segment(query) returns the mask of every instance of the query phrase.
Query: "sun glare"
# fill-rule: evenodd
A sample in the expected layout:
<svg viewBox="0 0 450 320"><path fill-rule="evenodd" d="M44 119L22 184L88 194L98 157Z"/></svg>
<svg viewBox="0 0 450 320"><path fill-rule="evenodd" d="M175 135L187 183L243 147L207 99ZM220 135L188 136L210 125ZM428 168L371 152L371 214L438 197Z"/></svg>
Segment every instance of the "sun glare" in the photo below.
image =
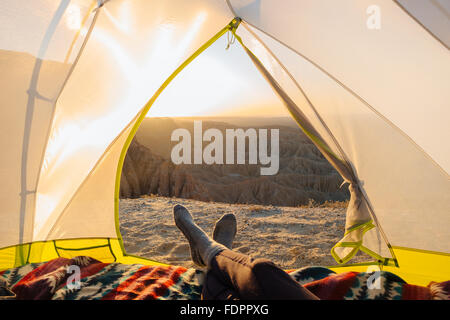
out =
<svg viewBox="0 0 450 320"><path fill-rule="evenodd" d="M126 34L129 34L132 30L132 19L131 10L129 2L124 2L123 4L122 2L120 9L118 13L118 18L114 17L110 12L106 6L102 9L105 15L109 20L117 29Z"/></svg>
<svg viewBox="0 0 450 320"><path fill-rule="evenodd" d="M77 5L71 4L67 9L67 13L66 22L67 28L71 30L78 30L81 28L82 22L81 10L80 9Z"/></svg>
<svg viewBox="0 0 450 320"><path fill-rule="evenodd" d="M174 79L155 102L146 117L178 117L201 116L253 116L257 114L261 116L284 116L288 115L281 103L256 69L243 49L236 43L227 50L227 37L224 36L215 43L192 62Z"/></svg>
<svg viewBox="0 0 450 320"><path fill-rule="evenodd" d="M279 102L265 83L261 85L261 77L254 68L249 72L250 61L243 50L236 45L225 51L227 37L222 37L182 71L163 92L151 108L147 116L152 117L200 116L205 115L209 116L234 113L250 115L257 111L269 116L275 114L269 105L279 105ZM146 91L150 98L155 92L148 92L148 88L157 88L163 83L148 83L155 78L147 75L158 73L169 77L167 70L173 71L183 62L182 58L193 40L201 29L207 17L207 12L200 11L191 22L182 40L177 42L177 29L170 20L160 22L152 34L148 35L150 47L144 48L143 52L147 52L140 61L133 60L127 49L118 44L110 34L98 28L93 36L103 44L115 58L117 62L117 67L127 80L128 88L123 88L129 91L123 103L130 104L138 103L136 98ZM131 13L127 6L121 6L120 11L120 21L106 9L106 16L119 33L128 34L132 28L130 19ZM276 114L281 109L274 107Z"/></svg>

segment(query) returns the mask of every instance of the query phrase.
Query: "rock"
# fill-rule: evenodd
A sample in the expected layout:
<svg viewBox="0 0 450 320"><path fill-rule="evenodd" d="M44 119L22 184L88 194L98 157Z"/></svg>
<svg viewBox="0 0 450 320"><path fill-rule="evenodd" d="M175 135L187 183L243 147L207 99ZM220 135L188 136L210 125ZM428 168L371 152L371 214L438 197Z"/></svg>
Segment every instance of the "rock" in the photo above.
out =
<svg viewBox="0 0 450 320"><path fill-rule="evenodd" d="M259 176L259 165L188 165L184 164L174 165L170 159L170 149L175 143L170 141L170 135L173 130L179 127L189 128L193 124L165 120L163 126L158 118L145 119L155 125L145 124L153 131L158 139L149 140L150 133L139 134L140 130L130 146L124 164L121 183L120 194L121 198L133 198L153 194L170 197L188 198L197 200L233 203L292 206L307 204L310 198L319 203L326 201L342 201L348 199L348 192L346 188L339 189L342 179L305 135L297 127L280 126L280 168L278 174L271 176ZM203 121L204 127L215 127L221 129L234 127L232 125L210 121ZM144 144L140 142L143 138L147 138ZM167 145L162 142L167 141Z"/></svg>

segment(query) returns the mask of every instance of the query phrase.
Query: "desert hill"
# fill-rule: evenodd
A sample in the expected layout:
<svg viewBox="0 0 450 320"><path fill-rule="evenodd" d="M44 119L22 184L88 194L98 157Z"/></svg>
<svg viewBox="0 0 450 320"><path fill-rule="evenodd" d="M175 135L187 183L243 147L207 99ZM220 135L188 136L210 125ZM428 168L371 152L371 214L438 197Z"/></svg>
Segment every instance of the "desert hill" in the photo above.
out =
<svg viewBox="0 0 450 320"><path fill-rule="evenodd" d="M327 200L338 201L346 200L348 196L347 190L340 187L342 179L293 121L287 118L262 119L202 118L203 131L209 128L216 128L223 132L227 129L240 128L275 128L279 129L280 152L279 150L280 163L278 174L271 176L260 176L260 165L240 164L229 165L225 164L186 164L174 165L170 158L172 147L177 143L170 140L172 131L178 128L185 128L192 132L194 118L146 118L141 126L127 153L122 174L121 190L120 194L122 198L133 198L153 194L162 196L231 203L295 206L308 203L311 199L320 203Z"/></svg>

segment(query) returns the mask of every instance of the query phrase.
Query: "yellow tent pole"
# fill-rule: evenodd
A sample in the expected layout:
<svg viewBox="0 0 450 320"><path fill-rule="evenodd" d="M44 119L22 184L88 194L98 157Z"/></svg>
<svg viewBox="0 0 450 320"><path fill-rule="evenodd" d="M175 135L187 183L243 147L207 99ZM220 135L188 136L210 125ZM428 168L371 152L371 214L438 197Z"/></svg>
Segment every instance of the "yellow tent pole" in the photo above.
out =
<svg viewBox="0 0 450 320"><path fill-rule="evenodd" d="M117 236L124 256L126 256L126 252L123 243L123 239L120 232L119 213L119 205L120 185L122 169L127 151L137 131L150 108L162 92L177 75L190 63L224 34L229 31L234 31L239 25L242 19L238 18L234 18L231 22L217 33L197 50L180 65L165 81L159 88L145 105L140 113L140 115L133 127L125 143L121 152L116 172L115 193L114 197L115 215L115 224Z"/></svg>

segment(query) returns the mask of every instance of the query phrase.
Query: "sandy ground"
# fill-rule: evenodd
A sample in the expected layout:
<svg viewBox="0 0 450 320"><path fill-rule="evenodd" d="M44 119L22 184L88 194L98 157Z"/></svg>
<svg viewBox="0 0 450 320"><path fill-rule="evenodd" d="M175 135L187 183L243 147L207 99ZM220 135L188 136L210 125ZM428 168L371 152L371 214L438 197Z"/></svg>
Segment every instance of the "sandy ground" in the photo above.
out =
<svg viewBox="0 0 450 320"><path fill-rule="evenodd" d="M336 264L330 253L330 249L343 236L345 221L345 208L341 206L309 207L288 207L232 204L195 201L197 200L160 197L146 197L135 199L120 199L120 211L121 231L127 253L137 255L166 263L188 267L194 266L190 258L189 245L173 222L173 206L180 204L186 207L191 213L199 226L210 234L216 220L226 213L235 213L238 223L238 230L233 249L253 256L270 259L283 268L290 269L313 265L328 266Z"/></svg>

